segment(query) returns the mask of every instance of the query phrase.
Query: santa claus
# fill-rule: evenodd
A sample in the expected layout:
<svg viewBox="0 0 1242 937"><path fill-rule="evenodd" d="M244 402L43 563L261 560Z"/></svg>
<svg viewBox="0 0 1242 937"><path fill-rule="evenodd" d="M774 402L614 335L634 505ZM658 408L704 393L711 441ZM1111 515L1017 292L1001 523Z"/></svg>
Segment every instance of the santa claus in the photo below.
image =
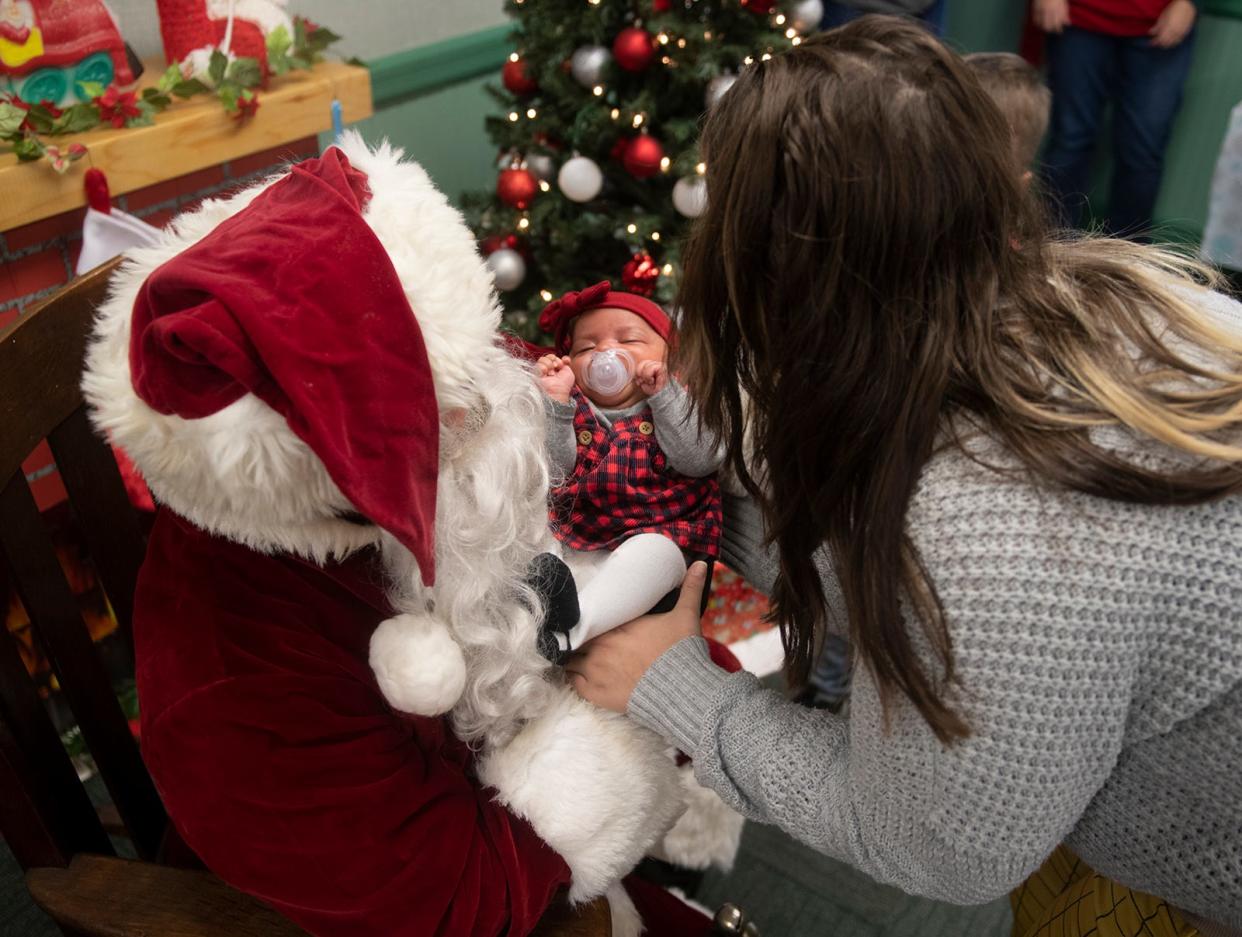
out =
<svg viewBox="0 0 1242 937"><path fill-rule="evenodd" d="M137 593L134 628L144 756L180 836L220 877L269 903L315 935L523 935L563 891L574 902L608 894L617 936L637 932L637 913L619 882L667 831L684 809L683 783L655 735L574 697L536 646L546 598L531 571L547 548L543 404L528 368L505 354L491 281L468 230L422 170L385 145L374 151L352 136L320 158L177 219L156 246L131 250L99 315L83 386L97 425L136 462L160 505ZM706 934L708 921L664 893L642 892L648 933ZM687 821L666 847L685 862L732 855L738 824L708 819L707 851L686 846Z"/></svg>

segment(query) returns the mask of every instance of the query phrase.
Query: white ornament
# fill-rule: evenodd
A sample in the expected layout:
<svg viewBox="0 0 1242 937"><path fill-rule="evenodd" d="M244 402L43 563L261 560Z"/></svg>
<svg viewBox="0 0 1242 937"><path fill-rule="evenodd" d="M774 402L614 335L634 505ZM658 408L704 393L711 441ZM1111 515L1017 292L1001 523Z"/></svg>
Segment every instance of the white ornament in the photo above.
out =
<svg viewBox="0 0 1242 937"><path fill-rule="evenodd" d="M590 201L599 194L603 186L603 174L599 166L590 157L576 156L569 160L562 166L558 175L558 186L566 197L573 201L581 203Z"/></svg>
<svg viewBox="0 0 1242 937"><path fill-rule="evenodd" d="M583 46L574 51L571 58L571 74L578 83L589 88L599 85L605 68L611 59L611 52L603 46Z"/></svg>
<svg viewBox="0 0 1242 937"><path fill-rule="evenodd" d="M521 285L525 278L526 272L526 264L520 253L510 248L501 248L489 254L486 260L487 266L491 270L496 288L502 291L512 290Z"/></svg>
<svg viewBox="0 0 1242 937"><path fill-rule="evenodd" d="M707 188L705 179L701 176L694 175L680 178L673 187L672 198L674 206L679 213L688 218L699 218L707 208Z"/></svg>
<svg viewBox="0 0 1242 937"><path fill-rule="evenodd" d="M724 73L712 79L708 82L706 93L706 105L709 110L715 106L721 98L737 80L738 76L732 73Z"/></svg>
<svg viewBox="0 0 1242 937"><path fill-rule="evenodd" d="M799 0L792 8L789 15L790 25L800 33L806 33L818 29L823 19L824 13L824 6L822 0Z"/></svg>
<svg viewBox="0 0 1242 937"><path fill-rule="evenodd" d="M556 174L555 160L551 156L544 154L534 154L526 156L526 167L539 181L550 181Z"/></svg>

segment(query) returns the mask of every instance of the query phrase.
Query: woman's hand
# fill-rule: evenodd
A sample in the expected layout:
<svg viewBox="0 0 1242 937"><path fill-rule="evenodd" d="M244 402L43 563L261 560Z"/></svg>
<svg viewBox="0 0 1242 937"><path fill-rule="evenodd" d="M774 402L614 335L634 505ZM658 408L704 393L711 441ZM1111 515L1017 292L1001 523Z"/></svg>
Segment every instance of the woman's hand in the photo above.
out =
<svg viewBox="0 0 1242 937"><path fill-rule="evenodd" d="M1068 0L1035 0L1033 7L1033 18L1037 27L1045 32L1059 34L1070 24L1069 4Z"/></svg>
<svg viewBox="0 0 1242 937"><path fill-rule="evenodd" d="M570 657L566 665L567 676L576 692L585 699L601 707L621 713L626 711L631 694L644 674L662 654L683 639L700 633L700 609L706 578L706 564L697 561L688 569L677 604L670 612L641 617L591 640Z"/></svg>
<svg viewBox="0 0 1242 937"><path fill-rule="evenodd" d="M564 403L569 403L575 380L569 357L559 357L553 353L540 358L537 363L540 384L547 395L554 400Z"/></svg>
<svg viewBox="0 0 1242 937"><path fill-rule="evenodd" d="M1150 32L1152 46L1159 48L1173 48L1183 42L1191 30L1196 20L1197 11L1192 0L1174 0L1164 9Z"/></svg>

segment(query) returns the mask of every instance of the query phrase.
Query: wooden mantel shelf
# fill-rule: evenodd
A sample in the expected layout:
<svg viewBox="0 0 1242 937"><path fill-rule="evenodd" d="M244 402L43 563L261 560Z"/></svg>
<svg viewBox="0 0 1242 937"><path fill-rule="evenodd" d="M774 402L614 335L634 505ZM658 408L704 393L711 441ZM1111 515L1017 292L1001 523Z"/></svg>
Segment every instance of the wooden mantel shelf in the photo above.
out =
<svg viewBox="0 0 1242 937"><path fill-rule="evenodd" d="M83 174L91 166L105 171L112 195L119 195L331 129L331 100L340 100L346 124L371 116L372 102L369 70L339 62L322 62L309 71L296 72L274 79L268 89L260 92L260 106L255 116L241 121L228 115L212 95L173 103L149 127L99 130L51 139L57 146L77 142L88 147L88 156L76 162L64 176L56 174L45 161L20 163L12 153L0 153L0 232L86 205ZM152 83L164 70L158 63L151 63L144 76L144 83Z"/></svg>

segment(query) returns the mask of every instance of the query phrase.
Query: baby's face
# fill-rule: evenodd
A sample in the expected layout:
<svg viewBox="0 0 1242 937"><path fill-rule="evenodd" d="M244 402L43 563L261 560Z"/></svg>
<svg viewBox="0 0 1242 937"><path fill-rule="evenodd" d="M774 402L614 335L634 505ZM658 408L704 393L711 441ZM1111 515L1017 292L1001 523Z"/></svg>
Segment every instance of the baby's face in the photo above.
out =
<svg viewBox="0 0 1242 937"><path fill-rule="evenodd" d="M572 369L578 388L596 404L611 409L625 408L640 402L644 396L633 381L616 394L605 396L587 388L584 377L593 354L611 349L625 350L633 359L636 370L644 361L664 362L668 345L647 322L634 312L614 307L604 307L586 312L574 321L569 355Z"/></svg>

